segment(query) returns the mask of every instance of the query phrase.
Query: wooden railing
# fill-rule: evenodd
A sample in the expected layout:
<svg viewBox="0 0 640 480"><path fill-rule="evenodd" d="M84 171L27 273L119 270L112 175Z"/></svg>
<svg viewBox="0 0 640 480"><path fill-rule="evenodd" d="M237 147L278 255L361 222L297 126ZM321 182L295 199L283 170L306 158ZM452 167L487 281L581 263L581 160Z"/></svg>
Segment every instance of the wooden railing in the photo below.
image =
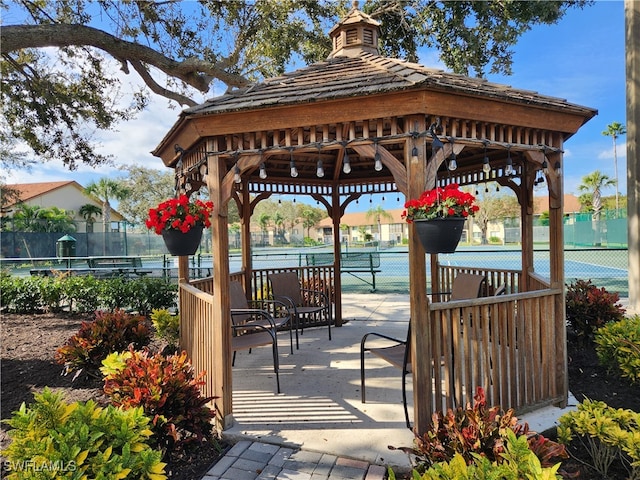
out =
<svg viewBox="0 0 640 480"><path fill-rule="evenodd" d="M211 397L215 395L213 390L214 386L210 376L214 374L214 363L213 359L215 336L215 332L211 330L214 322L213 296L209 293L202 291L199 286L205 283L198 281L198 287L183 282L179 282L180 328L180 347L187 352L197 375L205 370L208 378L202 389L202 394L206 397Z"/></svg>
<svg viewBox="0 0 640 480"><path fill-rule="evenodd" d="M558 295L562 295L562 289L546 289L530 292L467 300L433 303L429 304L429 315L432 343L432 365L442 366L432 370L434 387L431 402L433 411L471 404L477 387L484 387L489 405L500 405L504 408L516 408L518 412L538 406L565 401L562 384L566 378L566 364L557 339L563 337L555 333L556 317L554 303Z"/></svg>
<svg viewBox="0 0 640 480"><path fill-rule="evenodd" d="M506 293L510 294L519 292L521 283L521 270L509 270L489 268L482 268L455 266L447 266L438 264L439 286L431 293L447 292L451 292L454 279L458 273L480 274L486 276L488 291L483 292L483 295L492 295L491 289L495 289L504 284ZM434 296L434 300L441 301L447 298L440 295Z"/></svg>
<svg viewBox="0 0 640 480"><path fill-rule="evenodd" d="M314 290L319 290L327 295L331 304L336 306L336 297L333 279L334 267L331 265L318 265L319 266L273 268L253 270L251 280L250 290L254 299L267 298L270 294L269 289L268 276L274 273L295 271L300 279L303 287ZM191 281L191 285L204 292L209 293L213 293L213 279L210 277L202 279ZM301 327L309 327L325 325L327 320L321 316L315 317L311 316L305 319L305 323ZM230 275L231 280L237 280L244 284L244 280L245 276L243 272L235 272ZM336 308L331 317L335 320L342 320L335 317L340 314Z"/></svg>

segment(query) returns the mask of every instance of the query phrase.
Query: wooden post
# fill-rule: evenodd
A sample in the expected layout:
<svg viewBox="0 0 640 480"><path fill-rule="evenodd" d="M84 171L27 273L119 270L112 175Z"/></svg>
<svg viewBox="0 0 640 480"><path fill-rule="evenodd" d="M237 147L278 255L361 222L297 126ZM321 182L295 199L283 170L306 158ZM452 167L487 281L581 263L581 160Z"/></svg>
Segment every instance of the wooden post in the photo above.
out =
<svg viewBox="0 0 640 480"><path fill-rule="evenodd" d="M335 294L333 295L335 303L334 318L336 327L342 326L342 311L341 307L342 301L341 270L341 241L340 222L342 214L340 203L339 189L336 183L333 188L332 199L332 214L334 238L334 256L335 260L334 271L334 290Z"/></svg>
<svg viewBox="0 0 640 480"><path fill-rule="evenodd" d="M221 185L226 173L226 165L224 159L213 155L209 160L209 165L207 179L210 198L214 205L214 210L212 222L213 284L213 321L206 335L213 339L211 357L212 365L207 373L213 382L214 403L216 412L216 422L219 429L228 428L232 423L232 369L230 300L229 295L228 227L227 206L230 198L223 198Z"/></svg>
<svg viewBox="0 0 640 480"><path fill-rule="evenodd" d="M410 303L410 320L412 324L411 352L413 375L414 421L414 430L419 434L425 433L429 428L433 411L432 390L432 379L433 375L431 361L432 354L431 341L431 334L429 322L429 303L427 297L426 266L426 258L424 249L415 231L415 225L411 224L409 230L409 247L408 251L409 263ZM426 142L423 136L415 139L408 139L405 146L405 163L407 171L408 198L417 198L425 189L427 178ZM409 125L416 124L416 131L425 131L425 117L419 117L409 120ZM414 141L418 151L418 161L412 161L412 152Z"/></svg>
<svg viewBox="0 0 640 480"><path fill-rule="evenodd" d="M559 406L565 407L568 399L568 370L566 340L566 317L564 287L565 282L564 271L564 220L563 203L564 197L562 176L556 172L555 166L557 162L562 167L562 155L561 151L548 155L549 173L549 223L550 241L549 245L550 251L550 278L551 288L558 288L563 292L556 296L554 302L555 334L556 362L554 375L557 394L563 395L564 399ZM564 145L559 145L560 150Z"/></svg>

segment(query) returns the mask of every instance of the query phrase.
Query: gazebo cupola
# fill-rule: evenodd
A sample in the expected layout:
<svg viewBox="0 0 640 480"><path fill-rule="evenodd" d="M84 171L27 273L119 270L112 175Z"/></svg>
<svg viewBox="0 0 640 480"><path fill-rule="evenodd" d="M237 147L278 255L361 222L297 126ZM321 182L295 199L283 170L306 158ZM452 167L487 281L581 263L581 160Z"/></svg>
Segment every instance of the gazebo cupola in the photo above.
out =
<svg viewBox="0 0 640 480"><path fill-rule="evenodd" d="M379 23L368 15L358 9L358 2L355 0L353 4L352 8L344 18L337 24L332 29L329 33L332 42L333 48L329 58L340 56L353 57L359 57L363 52L379 55L378 51Z"/></svg>

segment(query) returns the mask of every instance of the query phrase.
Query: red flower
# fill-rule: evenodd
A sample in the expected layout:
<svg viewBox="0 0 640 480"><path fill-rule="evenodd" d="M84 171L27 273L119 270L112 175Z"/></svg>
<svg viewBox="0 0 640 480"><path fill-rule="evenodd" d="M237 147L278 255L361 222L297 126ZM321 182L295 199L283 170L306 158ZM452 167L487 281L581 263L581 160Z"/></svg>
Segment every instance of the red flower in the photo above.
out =
<svg viewBox="0 0 640 480"><path fill-rule="evenodd" d="M191 203L186 195L181 195L180 197L167 200L160 203L158 207L149 209L148 218L145 222L147 228L153 230L158 234L162 234L162 230L178 230L184 233L188 232L194 225L202 225L206 228L211 227L211 217L214 207L211 201L204 202L198 199Z"/></svg>
<svg viewBox="0 0 640 480"><path fill-rule="evenodd" d="M478 206L474 204L475 200L474 196L467 192L460 190L458 184L452 183L443 188L439 187L423 192L418 199L410 199L405 204L405 210L401 216L409 223L418 219L432 219L442 217L461 217L466 218L473 215L479 210Z"/></svg>

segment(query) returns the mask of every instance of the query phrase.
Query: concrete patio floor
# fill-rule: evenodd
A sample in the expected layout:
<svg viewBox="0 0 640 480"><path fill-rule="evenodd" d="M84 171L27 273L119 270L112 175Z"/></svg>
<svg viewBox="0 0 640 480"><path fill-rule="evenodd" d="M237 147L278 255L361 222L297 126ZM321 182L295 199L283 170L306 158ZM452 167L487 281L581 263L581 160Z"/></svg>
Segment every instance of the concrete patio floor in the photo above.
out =
<svg viewBox="0 0 640 480"><path fill-rule="evenodd" d="M367 357L367 404L360 401L360 340L365 333L374 331L400 338L405 338L409 313L409 295L373 294L343 294L343 317L347 324L339 328L332 328L333 340L329 341L326 327L307 329L300 338L300 349L290 354L288 332L281 332L279 336L281 394L277 394L270 347L238 352L233 373L233 407L234 425L222 433L229 441L251 440L358 459L374 464L405 468L411 465L406 453L389 450L388 446L411 447L414 435L405 425L402 403L400 370L372 356ZM518 418L528 422L532 430L541 432L554 426L555 420L566 411L554 406ZM409 380L408 395L412 417L412 394ZM570 397L569 409L577 404Z"/></svg>

